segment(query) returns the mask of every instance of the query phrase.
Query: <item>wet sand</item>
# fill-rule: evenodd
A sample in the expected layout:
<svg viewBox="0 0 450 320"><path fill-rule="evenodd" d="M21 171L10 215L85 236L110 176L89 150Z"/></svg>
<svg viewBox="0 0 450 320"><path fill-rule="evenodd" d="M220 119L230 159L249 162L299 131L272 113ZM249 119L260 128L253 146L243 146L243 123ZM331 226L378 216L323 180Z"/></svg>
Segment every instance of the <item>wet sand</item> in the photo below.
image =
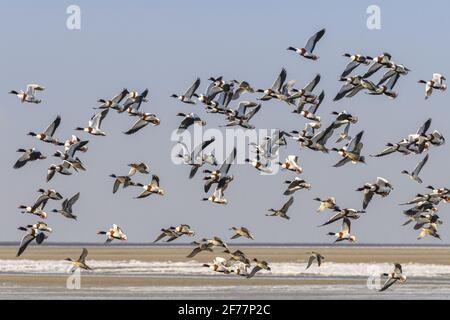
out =
<svg viewBox="0 0 450 320"><path fill-rule="evenodd" d="M234 276L225 276L211 272L203 276L182 275L178 276L160 274L156 275L98 274L82 273L81 290L70 290L66 288L67 274L0 273L0 299L30 299L34 298L45 299L59 298L76 299L164 299L168 298L191 299L225 298L230 299L308 299L334 298L363 299L403 299L407 297L414 299L448 299L450 295L450 279L410 279L407 286L397 286L389 292L383 295L367 289L365 277L290 277L286 278L270 277L257 277L250 279ZM256 247L235 246L231 250L240 249L249 256L275 263L289 262L294 263L304 263L308 257L308 252L317 251L326 257L326 262L345 263L405 263L450 265L450 248L441 247ZM217 256L226 256L221 249L216 248L214 253L202 252L193 259L187 259L186 255L192 250L191 246L174 247L112 246L88 246L89 254L87 260L104 261L185 262L194 260L200 264L208 262ZM0 260L31 260L35 261L48 260L60 261L68 257L77 258L81 251L81 247L44 246L28 248L23 257L15 258L16 247L12 246L0 247Z"/></svg>

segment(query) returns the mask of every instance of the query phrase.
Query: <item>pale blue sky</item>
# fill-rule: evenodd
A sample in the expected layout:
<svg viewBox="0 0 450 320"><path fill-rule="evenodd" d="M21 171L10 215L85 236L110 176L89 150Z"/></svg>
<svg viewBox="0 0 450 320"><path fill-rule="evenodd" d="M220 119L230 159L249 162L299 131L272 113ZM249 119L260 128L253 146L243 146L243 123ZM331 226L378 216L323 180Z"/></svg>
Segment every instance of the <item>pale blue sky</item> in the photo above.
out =
<svg viewBox="0 0 450 320"><path fill-rule="evenodd" d="M175 92L181 92L197 77L202 78L201 90L205 89L207 77L222 75L227 79L245 79L255 87L268 87L283 66L288 70L288 79L296 79L301 86L319 72L323 77L318 89L325 89L326 99L318 111L326 123L330 121L329 113L346 109L360 118L352 133L364 129L365 156L380 151L387 142L394 142L415 131L429 117L433 118L432 127L448 135L448 93L437 93L428 101L423 100L423 87L415 82L438 72L449 75L448 60L449 45L445 38L450 25L447 17L450 7L447 1L348 1L342 2L320 1L229 1L214 4L210 1L19 1L0 3L0 71L0 131L2 150L0 161L3 181L1 189L3 224L0 241L17 241L22 237L17 226L37 221L33 217L21 215L16 208L20 204L32 204L37 188L53 187L68 197L81 191L81 198L74 208L79 220L74 222L57 215L49 216L48 223L55 229L50 241L103 242L96 232L117 223L126 231L130 242L151 242L161 228L181 223L189 223L200 237L220 236L225 239L230 235L228 228L234 225L248 227L259 242L289 242L330 243L327 232L339 230L340 224L322 228L315 227L328 218L330 213L316 214L315 197L335 196L342 207L360 207L363 195L353 190L380 175L390 180L396 188L387 199L374 198L365 215L352 225L360 243L442 243L435 239L416 240L417 232L401 225L405 221L398 203L406 201L419 192L425 192L426 185L447 186L449 181L448 160L448 145L431 150L429 162L421 174L425 185L413 183L399 172L404 169L411 170L424 155L404 157L395 155L379 159L368 158L367 165L347 166L338 169L330 167L339 159L335 154L326 155L300 150L293 142L281 155L298 154L305 171L303 176L314 186L311 190L296 193L290 221L263 216L268 208L280 206L287 199L282 195L283 181L293 177L288 172L273 176L261 176L247 164L231 167L235 180L227 191L228 206L220 206L200 201L203 196L201 174L191 181L187 179L189 168L172 164L170 158L170 134L180 121L175 113L194 111L204 117L210 129L224 123L222 116L205 114L201 106L184 105L168 97ZM38 142L25 134L31 130L41 130L59 114L63 117L56 136L62 139L69 137L76 126L85 125L92 114L97 99L112 96L124 87L139 90L150 88L150 102L144 106L145 110L157 114L163 123L158 127L148 127L131 137L121 134L133 121L126 116L110 113L104 124L108 137L90 137L89 153L81 155L89 171L68 177L56 176L49 184L45 183L46 169L55 159L30 164L20 170L12 170L18 148L35 146L49 156L54 151L54 147ZM341 86L336 80L348 61L341 55L346 52L376 55L384 51L391 53L394 61L404 64L413 70L396 85L400 96L395 100L362 94L336 103L331 100ZM113 195L111 173L125 174L130 161L146 161L161 180L166 196L136 200L132 198L141 190L129 188ZM279 102L267 102L253 121L258 128L303 129L304 119L292 116L289 107ZM317 47L318 62L307 61L286 50L289 45L300 46L316 31L324 27L328 30ZM7 92L35 82L46 86L41 105L21 104ZM375 3L381 7L382 30L371 31L366 28L366 7ZM81 6L81 30L71 31L66 28L66 9L71 3ZM449 243L450 234L445 223L440 231L444 243ZM444 222L450 223L444 203L439 213ZM49 212L58 203L49 203ZM148 178L141 176L136 179L144 182Z"/></svg>

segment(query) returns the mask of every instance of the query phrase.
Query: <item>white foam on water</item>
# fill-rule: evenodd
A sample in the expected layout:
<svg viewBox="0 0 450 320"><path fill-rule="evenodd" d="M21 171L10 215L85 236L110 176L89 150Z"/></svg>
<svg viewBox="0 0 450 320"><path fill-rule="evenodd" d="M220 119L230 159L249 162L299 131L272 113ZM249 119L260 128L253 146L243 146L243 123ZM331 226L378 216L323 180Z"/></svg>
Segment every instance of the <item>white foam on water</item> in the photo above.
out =
<svg viewBox="0 0 450 320"><path fill-rule="evenodd" d="M95 274L118 275L140 275L140 274L160 276L168 275L211 275L215 273L201 265L203 264L195 261L181 262L145 262L136 260L120 261L106 261L88 260L88 265L94 269L91 273ZM391 271L393 268L393 264L383 263L343 263L325 262L320 268L313 264L307 271L305 263L287 263L270 263L272 272L262 271L258 274L261 276L271 276L290 277L311 275L325 277L365 277ZM40 260L36 261L32 260L0 260L0 273L58 274L67 274L71 268L71 264L66 261ZM415 277L433 277L450 276L450 265L406 263L402 265L404 274Z"/></svg>

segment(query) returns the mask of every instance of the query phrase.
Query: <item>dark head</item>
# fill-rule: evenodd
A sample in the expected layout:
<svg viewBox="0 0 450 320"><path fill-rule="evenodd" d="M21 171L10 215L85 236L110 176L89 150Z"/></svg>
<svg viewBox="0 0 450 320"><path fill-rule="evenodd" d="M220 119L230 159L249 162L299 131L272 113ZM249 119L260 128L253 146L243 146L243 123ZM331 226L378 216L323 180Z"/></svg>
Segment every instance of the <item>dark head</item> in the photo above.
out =
<svg viewBox="0 0 450 320"><path fill-rule="evenodd" d="M285 50L296 51L296 48L289 46L291 47L289 47Z"/></svg>
<svg viewBox="0 0 450 320"><path fill-rule="evenodd" d="M62 153L60 151L56 151L53 155L54 157L58 157L62 156Z"/></svg>
<svg viewBox="0 0 450 320"><path fill-rule="evenodd" d="M27 228L23 227L18 227L18 230L25 231L27 231Z"/></svg>
<svg viewBox="0 0 450 320"><path fill-rule="evenodd" d="M81 131L84 131L84 128L80 127L78 127L73 130Z"/></svg>
<svg viewBox="0 0 450 320"><path fill-rule="evenodd" d="M401 171L402 174L409 174L409 172L405 170Z"/></svg>
<svg viewBox="0 0 450 320"><path fill-rule="evenodd" d="M202 201L208 201L210 199L206 198L202 198Z"/></svg>
<svg viewBox="0 0 450 320"><path fill-rule="evenodd" d="M344 53L343 56L346 57L351 57L352 55L348 53Z"/></svg>
<svg viewBox="0 0 450 320"><path fill-rule="evenodd" d="M110 177L114 178L118 177L114 174L111 174Z"/></svg>
<svg viewBox="0 0 450 320"><path fill-rule="evenodd" d="M100 100L96 100L98 101L96 102L105 103L107 102L103 99L99 99Z"/></svg>
<svg viewBox="0 0 450 320"><path fill-rule="evenodd" d="M13 90L12 90L8 93L10 94L14 94L15 95L19 94L17 91Z"/></svg>
<svg viewBox="0 0 450 320"><path fill-rule="evenodd" d="M319 198L315 198L312 200L319 201L320 203L321 199Z"/></svg>
<svg viewBox="0 0 450 320"><path fill-rule="evenodd" d="M106 235L107 232L105 231L100 231L96 234L102 235Z"/></svg>
<svg viewBox="0 0 450 320"><path fill-rule="evenodd" d="M37 134L33 132L30 132L26 135L32 136L36 136Z"/></svg>
<svg viewBox="0 0 450 320"><path fill-rule="evenodd" d="M59 211L56 209L54 209L50 212L57 213Z"/></svg>
<svg viewBox="0 0 450 320"><path fill-rule="evenodd" d="M22 152L22 153L27 151L24 149L18 149L17 152Z"/></svg>
<svg viewBox="0 0 450 320"><path fill-rule="evenodd" d="M63 260L72 262L72 259L70 258L66 258Z"/></svg>
<svg viewBox="0 0 450 320"><path fill-rule="evenodd" d="M176 98L178 98L178 95L174 94L172 94L171 97Z"/></svg>
<svg viewBox="0 0 450 320"><path fill-rule="evenodd" d="M193 96L197 98L201 97L196 93L194 93Z"/></svg>
<svg viewBox="0 0 450 320"><path fill-rule="evenodd" d="M335 148L331 148L330 150L332 151L339 152L339 149Z"/></svg>
<svg viewBox="0 0 450 320"><path fill-rule="evenodd" d="M184 113L180 113L182 112L178 113L177 112L176 116L185 117L186 117L186 114Z"/></svg>

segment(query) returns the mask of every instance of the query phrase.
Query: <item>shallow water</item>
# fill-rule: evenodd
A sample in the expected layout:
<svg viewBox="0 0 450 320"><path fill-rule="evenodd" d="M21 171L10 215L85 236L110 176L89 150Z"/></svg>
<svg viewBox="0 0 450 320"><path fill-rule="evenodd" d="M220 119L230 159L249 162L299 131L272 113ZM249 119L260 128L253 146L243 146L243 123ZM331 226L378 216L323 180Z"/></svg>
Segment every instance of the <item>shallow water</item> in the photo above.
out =
<svg viewBox="0 0 450 320"><path fill-rule="evenodd" d="M257 273L256 280L272 281L270 285L259 286L245 284L246 279L241 277L242 285L214 285L215 280L237 279L236 275L224 275L215 273L195 261L183 262L146 262L134 260L126 261L88 261L94 271L82 272L82 276L89 278L104 277L101 285L82 286L78 289L68 289L63 285L71 265L67 262L52 260L0 260L0 275L19 276L29 281L8 282L0 284L0 299L164 299L333 299L450 299L450 265L408 263L403 265L403 272L409 277L405 284L396 284L386 292L380 293L366 285L368 277L380 280L379 285L384 281L379 278L379 273L391 271L393 265L385 263L340 263L328 262L319 267L313 266L306 271L304 263L271 263L272 272L264 271ZM154 279L177 280L205 280L212 281L212 285L199 286L167 285L148 286L144 285L134 286L126 285L114 286L108 285L107 278L114 279L122 278L142 280ZM45 278L58 280L58 286L50 281L48 286L33 280ZM288 286L290 280L297 281ZM277 285L277 281L284 281L281 285ZM315 280L320 284L310 284ZM299 285L299 281L306 284Z"/></svg>
<svg viewBox="0 0 450 320"><path fill-rule="evenodd" d="M260 286L214 286L200 287L196 286L180 287L122 287L118 290L106 287L97 287L83 288L79 290L70 290L58 287L20 286L0 285L0 299L120 299L248 299L366 299L450 299L450 284L444 286L440 284L430 285L411 284L396 287L389 291L381 293L368 289L363 285L312 285L290 286L277 286L265 287L262 291Z"/></svg>
<svg viewBox="0 0 450 320"><path fill-rule="evenodd" d="M203 264L196 261L180 262L173 262L169 261L159 262L147 262L135 260L112 261L98 260L90 260L88 264L94 269L87 274L102 275L124 275L131 276L135 275L170 276L197 276L218 275L206 268L201 266ZM393 267L392 264L384 263L345 263L325 262L320 268L315 265L306 270L306 263L288 262L270 263L272 271L263 271L257 274L261 277L276 277L276 278L317 276L324 277L367 277L390 271ZM71 266L70 262L55 260L14 260L0 260L0 274L67 274ZM411 277L440 278L438 279L450 278L450 265L407 263L402 265L404 273Z"/></svg>

